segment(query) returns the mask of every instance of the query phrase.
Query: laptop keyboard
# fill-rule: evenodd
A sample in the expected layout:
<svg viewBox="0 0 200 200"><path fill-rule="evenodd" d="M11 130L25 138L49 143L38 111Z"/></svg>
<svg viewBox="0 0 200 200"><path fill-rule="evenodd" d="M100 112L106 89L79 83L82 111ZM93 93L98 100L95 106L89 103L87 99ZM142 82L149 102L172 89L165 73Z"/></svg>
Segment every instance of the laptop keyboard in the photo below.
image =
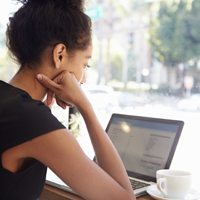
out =
<svg viewBox="0 0 200 200"><path fill-rule="evenodd" d="M131 183L133 190L134 190L145 187L149 186L150 184L135 180L131 179L129 179Z"/></svg>

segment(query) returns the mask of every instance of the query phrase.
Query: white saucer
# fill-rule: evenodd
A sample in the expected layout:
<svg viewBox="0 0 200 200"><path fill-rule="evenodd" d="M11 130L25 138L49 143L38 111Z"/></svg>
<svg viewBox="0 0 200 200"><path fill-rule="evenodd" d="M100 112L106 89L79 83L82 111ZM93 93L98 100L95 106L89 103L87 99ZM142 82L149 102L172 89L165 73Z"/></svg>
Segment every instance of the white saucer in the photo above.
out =
<svg viewBox="0 0 200 200"><path fill-rule="evenodd" d="M166 197L162 196L164 195L162 194L161 193L157 188L157 185L152 185L148 187L147 188L147 193L152 197L155 199L160 200L200 200L200 192L199 192L195 190L191 190L184 199L170 199Z"/></svg>

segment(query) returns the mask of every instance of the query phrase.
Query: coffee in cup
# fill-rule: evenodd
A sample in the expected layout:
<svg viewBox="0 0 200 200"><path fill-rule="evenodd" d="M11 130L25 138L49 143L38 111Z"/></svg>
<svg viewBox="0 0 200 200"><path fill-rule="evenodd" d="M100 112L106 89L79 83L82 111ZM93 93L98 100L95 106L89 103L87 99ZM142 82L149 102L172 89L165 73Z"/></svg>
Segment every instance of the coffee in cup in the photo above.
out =
<svg viewBox="0 0 200 200"><path fill-rule="evenodd" d="M192 175L190 172L179 170L161 169L156 172L157 186L158 190L165 196L163 197L178 199L183 199L188 193L191 187L192 181Z"/></svg>

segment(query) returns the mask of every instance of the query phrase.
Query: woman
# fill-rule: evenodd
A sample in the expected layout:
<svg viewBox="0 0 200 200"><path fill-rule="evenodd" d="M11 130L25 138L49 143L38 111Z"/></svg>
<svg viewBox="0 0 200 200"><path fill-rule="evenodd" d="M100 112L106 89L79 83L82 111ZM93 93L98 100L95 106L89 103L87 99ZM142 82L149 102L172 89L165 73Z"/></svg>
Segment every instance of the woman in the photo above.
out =
<svg viewBox="0 0 200 200"><path fill-rule="evenodd" d="M0 133L1 137L0 144L0 153L1 157L0 168L0 194L2 200L36 200L40 195L45 181L46 169L48 167L85 199L90 200L134 200L135 198L123 165L115 149L99 123L90 103L80 88L80 84L85 82L84 72L92 53L91 32L91 23L89 17L83 13L83 2L79 0L19 0L23 5L10 19L7 30L7 44L11 52L20 65L20 69L8 83L0 81ZM56 98L57 104L64 108L69 105L76 106L84 118L95 152L98 162L98 166L86 156L73 136L51 113L47 105L51 104L54 95ZM42 101L47 93L47 97L46 106Z"/></svg>

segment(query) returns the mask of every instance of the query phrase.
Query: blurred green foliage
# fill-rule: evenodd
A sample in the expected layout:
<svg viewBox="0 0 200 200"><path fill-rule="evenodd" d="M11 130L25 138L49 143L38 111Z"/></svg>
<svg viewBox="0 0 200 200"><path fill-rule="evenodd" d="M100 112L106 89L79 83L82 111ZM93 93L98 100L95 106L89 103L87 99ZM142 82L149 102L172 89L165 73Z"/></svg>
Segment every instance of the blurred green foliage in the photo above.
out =
<svg viewBox="0 0 200 200"><path fill-rule="evenodd" d="M177 1L161 1L158 16L151 21L150 30L150 41L152 53L153 57L163 63L167 66L171 67L175 67L181 63L188 67L189 61L193 60L194 66L199 61L200 53L200 17L200 11L199 13L200 5L200 0L194 0L193 1L185 0Z"/></svg>

